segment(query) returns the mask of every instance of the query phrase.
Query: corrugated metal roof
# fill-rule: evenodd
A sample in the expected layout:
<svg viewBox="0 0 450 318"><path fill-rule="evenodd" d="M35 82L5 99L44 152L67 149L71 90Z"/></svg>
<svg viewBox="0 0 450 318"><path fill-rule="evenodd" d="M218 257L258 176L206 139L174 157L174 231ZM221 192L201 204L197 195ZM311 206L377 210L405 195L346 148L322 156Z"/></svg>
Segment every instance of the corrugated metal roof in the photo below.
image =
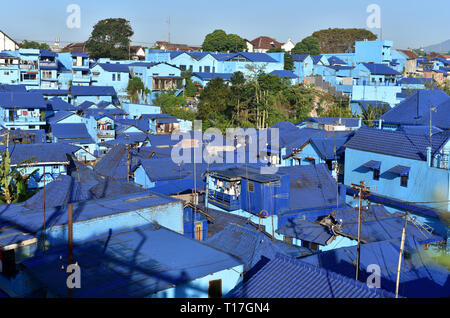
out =
<svg viewBox="0 0 450 318"><path fill-rule="evenodd" d="M47 143L44 144L21 144L9 145L9 151L11 160L11 164L18 164L27 159L33 158L36 163L69 163L68 155L72 155L79 147L69 145L54 143L53 144ZM6 145L0 145L0 151L4 152L6 148Z"/></svg>
<svg viewBox="0 0 450 318"><path fill-rule="evenodd" d="M289 257L279 255L269 262L251 278L230 292L227 297L238 298L392 298L393 295L383 290L375 289L371 289L365 284L335 273Z"/></svg>
<svg viewBox="0 0 450 318"><path fill-rule="evenodd" d="M371 74L378 75L401 75L401 73L388 66L384 64L374 63L362 63L370 72Z"/></svg>
<svg viewBox="0 0 450 318"><path fill-rule="evenodd" d="M11 92L0 92L0 107L5 108L27 108L46 109L46 102L43 97L41 93L35 93Z"/></svg>
<svg viewBox="0 0 450 318"><path fill-rule="evenodd" d="M70 90L71 91L71 95L76 96L116 96L117 94L113 86L72 86Z"/></svg>
<svg viewBox="0 0 450 318"><path fill-rule="evenodd" d="M56 123L51 125L52 135L59 139L87 139L92 141L92 137L87 130L86 124L82 123L62 123L60 124Z"/></svg>
<svg viewBox="0 0 450 318"><path fill-rule="evenodd" d="M174 232L163 227L150 224L101 237L93 241L75 244L73 250L74 258L82 268L81 279L83 288L73 290L73 297L145 297L159 291L197 279L220 271L239 266L242 262L233 257L187 237ZM67 292L66 284L67 274L60 270L59 256L66 255L67 246L63 246L59 248L53 248L23 263L27 271L40 281L48 290L59 296L65 296Z"/></svg>
<svg viewBox="0 0 450 318"><path fill-rule="evenodd" d="M409 239L406 245L400 275L399 295L406 297L419 298L449 297L450 293L450 281L449 276L450 272L445 268L437 264L430 259L417 242L413 240ZM390 292L395 292L395 288L397 277L397 270L400 251L400 240L396 239L394 240L363 244L361 247L360 262L360 281L366 281L371 272L367 272L368 266L374 264L380 267L379 273L381 277L381 288ZM337 249L306 257L301 260L315 266L319 266L326 270L332 271L347 277L349 279L354 280L355 272L356 255L357 255L356 246Z"/></svg>
<svg viewBox="0 0 450 318"><path fill-rule="evenodd" d="M284 244L280 245L276 241L272 241L267 235L253 228L249 225L245 225L229 224L224 230L216 234L207 240L205 243L210 246L232 255L242 260L245 264L244 270L248 271L258 263L266 259L274 259L278 253L286 255L285 250L286 246ZM298 256L305 256L313 254L309 249L296 246Z"/></svg>

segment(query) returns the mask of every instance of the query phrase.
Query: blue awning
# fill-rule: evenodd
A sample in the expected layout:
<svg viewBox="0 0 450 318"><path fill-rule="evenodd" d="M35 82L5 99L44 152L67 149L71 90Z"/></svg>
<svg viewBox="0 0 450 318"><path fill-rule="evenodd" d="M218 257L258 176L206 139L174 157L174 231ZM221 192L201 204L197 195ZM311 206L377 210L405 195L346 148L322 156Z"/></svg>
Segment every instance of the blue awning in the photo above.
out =
<svg viewBox="0 0 450 318"><path fill-rule="evenodd" d="M372 161L374 160L370 161L364 164L363 167L365 167L371 169L377 169L379 170L381 166L381 162L379 161Z"/></svg>
<svg viewBox="0 0 450 318"><path fill-rule="evenodd" d="M410 169L410 167L399 165L396 166L387 171L389 173L395 174L401 176L407 175L409 173Z"/></svg>

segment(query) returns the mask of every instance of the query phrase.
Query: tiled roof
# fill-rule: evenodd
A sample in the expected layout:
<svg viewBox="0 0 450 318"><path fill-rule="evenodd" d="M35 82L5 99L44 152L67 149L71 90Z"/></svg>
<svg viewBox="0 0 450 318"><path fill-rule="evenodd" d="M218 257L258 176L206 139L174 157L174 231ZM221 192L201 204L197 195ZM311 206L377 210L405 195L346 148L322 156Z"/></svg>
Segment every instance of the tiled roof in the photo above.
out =
<svg viewBox="0 0 450 318"><path fill-rule="evenodd" d="M261 36L249 42L253 44L255 50L256 49L264 49L268 50L272 48L282 48L280 47L284 44L280 42L279 42L272 38L265 36Z"/></svg>
<svg viewBox="0 0 450 318"><path fill-rule="evenodd" d="M356 132L354 136L345 146L347 148L376 153L422 161L426 161L427 155L427 149L430 145L430 138L426 135L408 134L402 131L394 131L369 128L363 128ZM443 145L450 137L450 132L444 132L433 135L432 140L432 154L440 150Z"/></svg>

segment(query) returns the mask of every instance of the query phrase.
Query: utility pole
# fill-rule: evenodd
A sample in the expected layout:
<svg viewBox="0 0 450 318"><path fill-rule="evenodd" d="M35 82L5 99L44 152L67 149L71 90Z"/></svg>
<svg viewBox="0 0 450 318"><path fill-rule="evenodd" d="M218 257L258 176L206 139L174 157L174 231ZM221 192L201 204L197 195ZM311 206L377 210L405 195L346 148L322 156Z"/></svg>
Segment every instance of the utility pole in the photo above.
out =
<svg viewBox="0 0 450 318"><path fill-rule="evenodd" d="M402 260L404 246L406 235L406 231L408 219L408 212L406 212L405 215L405 225L402 231L401 243L400 250L398 265L397 274L396 285L396 289L395 298L398 298L399 286L400 276Z"/></svg>
<svg viewBox="0 0 450 318"><path fill-rule="evenodd" d="M73 262L73 208L72 203L69 203L68 208L68 265L70 266ZM73 289L69 288L68 293L68 297L72 299L72 290Z"/></svg>
<svg viewBox="0 0 450 318"><path fill-rule="evenodd" d="M362 200L369 195L370 195L370 188L365 186L364 181L360 181L360 185L353 184L351 185L352 189L360 191L358 193L358 199L359 203L358 210L358 237L357 254L356 275L356 280L359 280L360 264L361 237L362 207Z"/></svg>

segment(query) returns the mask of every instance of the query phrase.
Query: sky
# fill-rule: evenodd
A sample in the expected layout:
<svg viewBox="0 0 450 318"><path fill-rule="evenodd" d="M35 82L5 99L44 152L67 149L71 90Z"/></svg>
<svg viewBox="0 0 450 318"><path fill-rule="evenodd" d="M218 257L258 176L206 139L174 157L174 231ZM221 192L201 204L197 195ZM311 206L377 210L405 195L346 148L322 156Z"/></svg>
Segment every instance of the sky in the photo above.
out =
<svg viewBox="0 0 450 318"><path fill-rule="evenodd" d="M262 35L270 36L281 42L286 42L290 37L295 44L318 30L337 27L344 28L358 27L370 30L380 36L380 29L371 29L367 27L366 21L370 14L366 10L369 5L377 4L381 10L382 39L394 41L395 48L414 48L436 44L450 39L450 15L447 0L430 0L426 1L408 0L312 0L229 0L225 1L213 0L158 0L47 0L41 1L24 0L0 9L0 29L18 42L25 40L52 42L59 37L62 45L72 42L80 42L88 39L94 25L101 19L122 17L129 20L135 33L132 39L135 45L150 46L156 41L168 39L169 29L172 43L181 43L193 45L201 45L206 34L216 29L222 29L229 33L235 33L246 39L251 40ZM80 28L68 28L66 22L70 14L66 8L72 3L80 6ZM427 8L432 8L432 14L424 14ZM167 22L170 16L170 28Z"/></svg>

